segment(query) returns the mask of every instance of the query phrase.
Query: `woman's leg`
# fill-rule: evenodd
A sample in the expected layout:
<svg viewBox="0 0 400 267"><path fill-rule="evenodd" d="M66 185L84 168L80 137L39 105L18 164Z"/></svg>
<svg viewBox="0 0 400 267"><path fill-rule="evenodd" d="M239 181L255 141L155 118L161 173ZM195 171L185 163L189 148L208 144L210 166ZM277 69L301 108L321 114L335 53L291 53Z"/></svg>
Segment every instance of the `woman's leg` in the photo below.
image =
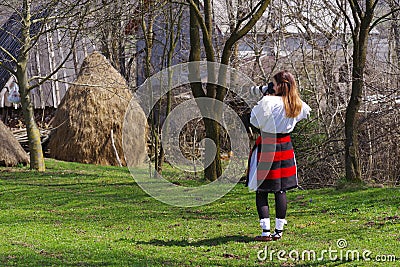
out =
<svg viewBox="0 0 400 267"><path fill-rule="evenodd" d="M262 233L261 236L257 236L254 240L261 241L269 241L273 240L270 234L270 223L269 212L268 197L268 193L264 192L257 191L256 194L256 202L257 210L259 217L260 221L260 225L262 229Z"/></svg>
<svg viewBox="0 0 400 267"><path fill-rule="evenodd" d="M275 192L275 204L276 214L276 218L285 219L287 210L287 200L286 193L285 191Z"/></svg>
<svg viewBox="0 0 400 267"><path fill-rule="evenodd" d="M268 198L268 194L267 192L263 192L257 191L256 194L256 202L257 210L259 217L260 220L265 218L269 218L269 211Z"/></svg>

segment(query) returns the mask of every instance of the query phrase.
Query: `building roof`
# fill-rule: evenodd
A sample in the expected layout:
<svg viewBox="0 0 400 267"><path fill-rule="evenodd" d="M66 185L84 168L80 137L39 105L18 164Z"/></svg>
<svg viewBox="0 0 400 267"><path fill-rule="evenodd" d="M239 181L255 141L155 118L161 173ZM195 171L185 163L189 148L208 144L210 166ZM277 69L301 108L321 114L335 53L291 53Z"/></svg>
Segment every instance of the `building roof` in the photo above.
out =
<svg viewBox="0 0 400 267"><path fill-rule="evenodd" d="M8 54L12 55L12 57L17 58L19 55L19 51L21 47L21 42L20 40L22 36L21 17L16 11L7 19L1 18L4 23L0 28L0 47L4 48L0 51L0 62L10 69L15 69L15 63L12 59ZM11 75L5 68L0 67L0 90L4 87ZM45 10L37 8L35 13L33 10L32 21L45 16L48 15L49 11L48 9ZM30 31L31 36L35 35L38 31L40 27L40 22L32 23ZM3 49L8 52L7 54Z"/></svg>

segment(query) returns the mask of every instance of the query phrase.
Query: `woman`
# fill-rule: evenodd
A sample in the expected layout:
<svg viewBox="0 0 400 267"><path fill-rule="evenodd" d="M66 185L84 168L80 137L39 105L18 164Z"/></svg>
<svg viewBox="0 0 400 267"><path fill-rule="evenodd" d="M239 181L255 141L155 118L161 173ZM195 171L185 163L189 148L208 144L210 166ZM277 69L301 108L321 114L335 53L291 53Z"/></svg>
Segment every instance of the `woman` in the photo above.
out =
<svg viewBox="0 0 400 267"><path fill-rule="evenodd" d="M287 207L286 191L290 189L298 187L297 174L297 170L293 148L290 136L297 122L307 117L311 110L309 106L300 99L298 89L293 75L289 72L285 70L279 72L273 76L273 80L275 94L264 96L251 111L250 123L260 129L261 134L252 150L249 159L248 177L247 182L250 189L256 191L256 204L262 230L262 235L254 238L259 241L266 241L277 240L282 237L283 227L287 223L285 219ZM274 234L270 234L270 223L268 199L268 193L274 193L275 199L276 221Z"/></svg>

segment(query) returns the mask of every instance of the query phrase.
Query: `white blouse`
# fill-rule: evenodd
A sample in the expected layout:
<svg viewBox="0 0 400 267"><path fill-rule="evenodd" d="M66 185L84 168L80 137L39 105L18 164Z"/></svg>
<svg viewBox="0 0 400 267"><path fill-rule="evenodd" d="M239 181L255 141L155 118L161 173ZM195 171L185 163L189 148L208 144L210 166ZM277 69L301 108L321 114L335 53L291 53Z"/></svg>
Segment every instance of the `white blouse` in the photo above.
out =
<svg viewBox="0 0 400 267"><path fill-rule="evenodd" d="M295 126L299 121L308 117L310 113L311 109L306 103L302 101L302 109L300 113L297 117L293 118L288 118L285 113L284 104L281 96L271 96L267 95L262 98L252 110L251 113L250 123L264 132L271 133L288 133L292 132Z"/></svg>

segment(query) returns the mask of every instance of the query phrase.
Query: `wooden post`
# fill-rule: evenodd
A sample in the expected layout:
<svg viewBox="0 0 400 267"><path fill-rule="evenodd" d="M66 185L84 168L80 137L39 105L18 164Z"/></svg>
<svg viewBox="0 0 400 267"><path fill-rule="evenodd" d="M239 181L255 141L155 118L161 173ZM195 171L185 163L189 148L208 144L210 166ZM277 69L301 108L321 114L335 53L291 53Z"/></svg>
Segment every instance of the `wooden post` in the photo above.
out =
<svg viewBox="0 0 400 267"><path fill-rule="evenodd" d="M113 129L111 129L111 140L113 149L116 155L117 162L118 162L120 167L122 167L122 165L117 149L115 145L114 137L113 133Z"/></svg>

